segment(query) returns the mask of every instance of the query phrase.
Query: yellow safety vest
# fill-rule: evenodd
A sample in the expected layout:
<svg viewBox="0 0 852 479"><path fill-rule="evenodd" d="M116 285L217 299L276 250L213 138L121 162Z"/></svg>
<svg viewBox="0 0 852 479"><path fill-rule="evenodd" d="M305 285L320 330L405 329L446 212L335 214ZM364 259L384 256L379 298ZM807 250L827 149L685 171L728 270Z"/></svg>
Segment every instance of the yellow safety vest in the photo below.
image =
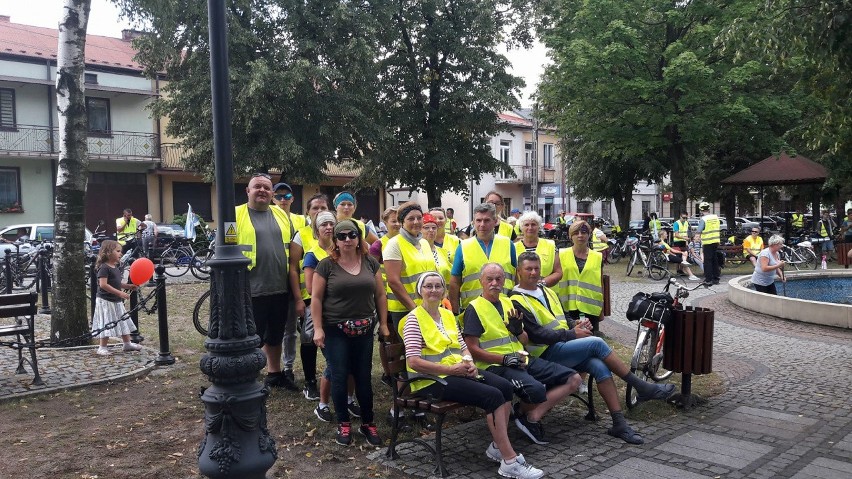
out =
<svg viewBox="0 0 852 479"><path fill-rule="evenodd" d="M529 249L524 245L522 240L520 240L515 243L516 251L533 251L541 258L541 277L544 278L552 273L555 265L555 258L557 253L555 241L543 238L539 238L536 247L532 249Z"/></svg>
<svg viewBox="0 0 852 479"><path fill-rule="evenodd" d="M649 228L651 232L656 236L659 232L661 228L661 224L660 220L656 219L654 219L649 221Z"/></svg>
<svg viewBox="0 0 852 479"><path fill-rule="evenodd" d="M400 274L400 280L410 299L416 303L420 302L419 301L416 294L416 283L422 273L428 271L437 271L437 267L430 247L427 241L421 238L419 250L400 234L389 240L388 245L391 242L398 242L402 258L403 268ZM407 312L411 310L397 299L386 281L388 311L393 312Z"/></svg>
<svg viewBox="0 0 852 479"><path fill-rule="evenodd" d="M791 224L793 227L802 228L803 224L804 216L801 214L794 213L793 215L792 213L792 219Z"/></svg>
<svg viewBox="0 0 852 479"><path fill-rule="evenodd" d="M743 244L743 251L746 255L750 254L756 256L758 255L763 248L763 240L759 235L754 241L750 235L744 239Z"/></svg>
<svg viewBox="0 0 852 479"><path fill-rule="evenodd" d="M445 234L453 234L451 220L447 219L445 222L444 229Z"/></svg>
<svg viewBox="0 0 852 479"><path fill-rule="evenodd" d="M686 242L688 240L689 224L688 220L686 221L679 221L681 220L675 222L676 225L678 225L678 230L674 232L674 240Z"/></svg>
<svg viewBox="0 0 852 479"><path fill-rule="evenodd" d="M568 311L577 310L593 316L600 316L603 307L602 266L602 254L594 251L590 251L582 272L580 272L572 248L566 248L559 253L563 268L563 279L556 285L563 310Z"/></svg>
<svg viewBox="0 0 852 479"><path fill-rule="evenodd" d="M457 236L445 234L443 242L441 246L449 255L451 265L454 260L457 249L461 241Z"/></svg>
<svg viewBox="0 0 852 479"><path fill-rule="evenodd" d="M387 244L391 237L384 235L379 240L381 243L381 247L382 255L384 254L384 250ZM380 268L381 276L383 281L386 286L387 282L386 272L384 264L384 260L381 261Z"/></svg>
<svg viewBox="0 0 852 479"><path fill-rule="evenodd" d="M314 238L311 226L304 226L298 230L298 231L302 244L303 253L299 263L299 279L302 299L305 300L311 298L307 291L304 270L304 259L306 255L319 241L315 238Z"/></svg>
<svg viewBox="0 0 852 479"><path fill-rule="evenodd" d="M474 298L481 296L482 290L480 282L480 270L486 263L493 262L503 265L506 275L506 279L503 290L507 294L514 286L515 267L511 265L511 243L508 237L495 235L491 242L490 257L486 255L476 236L461 241L464 264L464 269L462 273L462 283L460 289L460 310L464 310Z"/></svg>
<svg viewBox="0 0 852 479"><path fill-rule="evenodd" d="M398 331L400 338L404 337L404 330L406 322L414 316L419 324L424 344L421 353L421 358L431 362L450 366L460 363L462 360L460 344L458 340L459 328L454 316L450 311L443 308L438 308L445 333L440 330L431 316L422 306L418 306L399 322ZM433 381L413 381L410 385L411 393L415 392L434 383ZM407 364L407 371L413 374L418 373ZM442 378L448 375L437 375Z"/></svg>
<svg viewBox="0 0 852 479"><path fill-rule="evenodd" d="M591 238L591 247L594 251L601 252L608 248L608 244L597 239L597 232L602 232L599 228L595 228L592 233Z"/></svg>
<svg viewBox="0 0 852 479"><path fill-rule="evenodd" d="M117 231L117 239L119 243L123 246L125 245L129 236L125 237L128 234L135 235L138 229L140 221L136 218L131 216L131 219L127 222L125 222L125 226L120 230ZM124 222L124 218L123 216L116 219L116 225L118 225L119 221Z"/></svg>
<svg viewBox="0 0 852 479"><path fill-rule="evenodd" d="M514 291L510 297L512 301L532 313L535 317L538 324L544 328L550 330L565 330L570 329L565 317L564 312L557 295L554 291L546 287L540 287L546 297L553 311L540 302L538 298L529 295L523 292ZM539 357L548 347L548 345L532 343L531 341L526 344L526 349L533 357Z"/></svg>
<svg viewBox="0 0 852 479"><path fill-rule="evenodd" d="M501 219L499 223L497 234L504 236L507 238L511 239L513 231L512 225L505 221Z"/></svg>
<svg viewBox="0 0 852 479"><path fill-rule="evenodd" d="M507 330L508 318L508 312L514 309L512 301L501 295L499 299L503 310L503 315L498 314L496 307L488 300L481 296L476 297L470 304L476 312L484 331L479 339L481 348L492 353L502 355L509 354L523 350L523 345ZM483 370L493 364L480 361L476 361L476 366Z"/></svg>
<svg viewBox="0 0 852 479"><path fill-rule="evenodd" d="M251 245L251 251L243 251L244 255L252 261L247 269L251 270L255 266L257 253L256 234L248 212L248 208L247 204L243 204L236 207L237 239L239 245ZM285 250L289 255L290 229L290 225L287 219L284 211L276 207L268 208L272 213L280 229Z"/></svg>
<svg viewBox="0 0 852 479"><path fill-rule="evenodd" d="M824 238L830 237L825 226L825 221L821 220L820 221L820 236Z"/></svg>
<svg viewBox="0 0 852 479"><path fill-rule="evenodd" d="M720 241L720 227L721 223L719 217L714 214L710 214L703 217L705 224L701 237L702 244L718 244Z"/></svg>
<svg viewBox="0 0 852 479"><path fill-rule="evenodd" d="M444 248L436 246L433 256L437 257L435 262L436 264L437 270L443 278L446 284L449 284L451 276L452 264L449 259L448 252Z"/></svg>

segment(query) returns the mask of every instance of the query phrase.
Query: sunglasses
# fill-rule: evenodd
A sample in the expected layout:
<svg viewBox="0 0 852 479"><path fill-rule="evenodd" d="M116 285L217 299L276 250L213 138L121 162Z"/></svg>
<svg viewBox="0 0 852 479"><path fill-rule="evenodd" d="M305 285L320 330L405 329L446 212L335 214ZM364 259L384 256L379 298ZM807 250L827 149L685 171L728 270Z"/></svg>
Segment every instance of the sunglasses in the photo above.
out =
<svg viewBox="0 0 852 479"><path fill-rule="evenodd" d="M279 201L289 200L293 198L293 194L291 193L288 193L284 194L275 194L273 198Z"/></svg>
<svg viewBox="0 0 852 479"><path fill-rule="evenodd" d="M342 241L346 240L347 238L350 239L355 239L359 237L358 233L354 231L351 231L347 233L343 232L338 233L335 235L337 240Z"/></svg>
<svg viewBox="0 0 852 479"><path fill-rule="evenodd" d="M761 231L754 230L750 232L754 234L759 234L760 232Z"/></svg>

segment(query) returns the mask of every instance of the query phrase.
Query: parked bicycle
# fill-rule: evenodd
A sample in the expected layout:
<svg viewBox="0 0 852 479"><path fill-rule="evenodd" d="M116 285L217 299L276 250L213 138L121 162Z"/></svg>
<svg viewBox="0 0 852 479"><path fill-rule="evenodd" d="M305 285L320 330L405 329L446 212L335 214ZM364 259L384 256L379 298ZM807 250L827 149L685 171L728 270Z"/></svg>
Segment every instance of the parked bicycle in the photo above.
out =
<svg viewBox="0 0 852 479"><path fill-rule="evenodd" d="M615 264L619 262L621 258L629 256L630 250L627 243L628 237L623 232L614 237L609 239L609 253L607 257L607 262L610 264Z"/></svg>
<svg viewBox="0 0 852 479"><path fill-rule="evenodd" d="M634 267L638 264L643 265L642 274L655 280L663 279L668 274L667 265L668 259L660 246L651 244L651 237L646 235L640 235L640 238L628 238L627 243L629 250L630 259L628 263L626 272L628 276L632 274Z"/></svg>
<svg viewBox="0 0 852 479"><path fill-rule="evenodd" d="M37 260L42 249L52 250L52 245L48 242L29 242L27 236L23 236L12 244L15 248L15 252L11 254L12 290L27 290L33 287L36 282L38 274ZM0 263L3 267L0 270L0 291L6 291L6 280L4 259L0 259ZM27 251L22 253L20 249L24 245L28 245L33 246Z"/></svg>
<svg viewBox="0 0 852 479"><path fill-rule="evenodd" d="M210 246L197 250L193 257L193 260L191 264L191 271L194 276L200 280L207 280L210 276L210 269L207 262L214 257L215 251L215 243L216 231L214 229L208 233L206 242Z"/></svg>
<svg viewBox="0 0 852 479"><path fill-rule="evenodd" d="M669 278L663 292L653 293L639 293L633 299L627 313L627 319L638 321L636 342L630 365L630 371L647 382L661 382L672 376L673 372L662 368L664 353L665 324L674 309L680 305L680 300L687 298L690 292L700 287L709 288L710 285L702 282L690 288L676 278ZM635 389L628 384L626 388L626 405L631 409L638 404L638 395ZM669 292L671 285L676 285L674 298Z"/></svg>
<svg viewBox="0 0 852 479"><path fill-rule="evenodd" d="M210 297L211 293L209 289L202 294L202 295L196 302L193 311L193 325L199 333L205 336L208 334L208 328L210 313Z"/></svg>
<svg viewBox="0 0 852 479"><path fill-rule="evenodd" d="M785 244L780 252L781 259L798 270L816 269L819 262L810 242L806 240L801 240L801 238L792 238L790 244Z"/></svg>

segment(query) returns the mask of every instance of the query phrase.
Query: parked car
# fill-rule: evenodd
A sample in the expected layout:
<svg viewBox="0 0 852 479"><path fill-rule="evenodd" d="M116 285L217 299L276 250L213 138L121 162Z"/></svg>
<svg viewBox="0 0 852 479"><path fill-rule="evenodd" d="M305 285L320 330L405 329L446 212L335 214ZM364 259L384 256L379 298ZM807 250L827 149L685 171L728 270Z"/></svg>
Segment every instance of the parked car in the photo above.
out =
<svg viewBox="0 0 852 479"><path fill-rule="evenodd" d="M0 228L0 237L7 242L0 242L0 257L4 256L7 249L14 251L15 247L12 243L23 238L36 241L52 241L54 238L54 223L30 223L12 225ZM97 240L93 236L90 230L86 227L84 241L90 245L97 244ZM20 252L28 252L31 248L30 244L21 245Z"/></svg>
<svg viewBox="0 0 852 479"><path fill-rule="evenodd" d="M752 228L760 228L760 224L757 222L748 220L747 218L741 217L735 217L735 221L737 226L736 232L739 234L749 235Z"/></svg>
<svg viewBox="0 0 852 479"><path fill-rule="evenodd" d="M643 220L630 220L628 228L629 232L636 234L642 231L644 222Z"/></svg>
<svg viewBox="0 0 852 479"><path fill-rule="evenodd" d="M762 218L758 216L746 216L745 218L750 221L757 222L761 224L762 229L767 229L773 231L778 230L778 225L777 221L772 218L768 216L763 216Z"/></svg>

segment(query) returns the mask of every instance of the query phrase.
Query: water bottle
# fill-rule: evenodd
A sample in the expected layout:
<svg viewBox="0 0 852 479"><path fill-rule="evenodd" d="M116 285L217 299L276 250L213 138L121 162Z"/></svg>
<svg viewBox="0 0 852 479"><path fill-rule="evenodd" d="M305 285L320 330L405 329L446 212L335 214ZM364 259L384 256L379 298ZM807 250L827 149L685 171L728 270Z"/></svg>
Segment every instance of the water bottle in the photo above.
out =
<svg viewBox="0 0 852 479"><path fill-rule="evenodd" d="M827 265L826 256L824 253L822 256L821 265L821 269L825 270L827 269Z"/></svg>

